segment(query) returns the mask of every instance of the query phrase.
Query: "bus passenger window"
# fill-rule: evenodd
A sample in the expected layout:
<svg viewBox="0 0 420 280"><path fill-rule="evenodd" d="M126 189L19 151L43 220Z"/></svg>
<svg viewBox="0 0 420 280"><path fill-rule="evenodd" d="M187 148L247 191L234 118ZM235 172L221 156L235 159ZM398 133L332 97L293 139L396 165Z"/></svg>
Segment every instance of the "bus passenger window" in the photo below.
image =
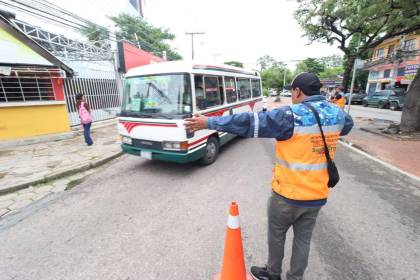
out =
<svg viewBox="0 0 420 280"><path fill-rule="evenodd" d="M195 86L195 90L196 106L197 110L200 110L205 109L205 99L203 85L203 77L198 75L197 77L197 74L194 78Z"/></svg>
<svg viewBox="0 0 420 280"><path fill-rule="evenodd" d="M260 97L261 95L261 91L260 80L253 79L252 81L251 79L252 89L252 97Z"/></svg>
<svg viewBox="0 0 420 280"><path fill-rule="evenodd" d="M235 83L235 79L232 77L225 77L225 89L226 93L227 103L233 103L237 101L237 95Z"/></svg>
<svg viewBox="0 0 420 280"><path fill-rule="evenodd" d="M251 96L250 80L245 78L238 78L237 80L239 91L239 99L242 100L249 99Z"/></svg>
<svg viewBox="0 0 420 280"><path fill-rule="evenodd" d="M205 96L205 100L206 108L212 107L216 106L221 105L221 99L219 86L218 79L217 77L205 77L204 80Z"/></svg>

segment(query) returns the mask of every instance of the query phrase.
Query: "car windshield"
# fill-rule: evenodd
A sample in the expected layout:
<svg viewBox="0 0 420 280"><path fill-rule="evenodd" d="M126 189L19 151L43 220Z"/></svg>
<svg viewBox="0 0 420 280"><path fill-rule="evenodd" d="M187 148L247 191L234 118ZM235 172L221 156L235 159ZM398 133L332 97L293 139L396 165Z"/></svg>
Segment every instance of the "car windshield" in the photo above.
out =
<svg viewBox="0 0 420 280"><path fill-rule="evenodd" d="M374 94L377 96L387 96L389 93L390 92L384 91L379 91Z"/></svg>
<svg viewBox="0 0 420 280"><path fill-rule="evenodd" d="M405 94L405 90L403 89L395 89L391 91L394 92L390 95L403 95Z"/></svg>
<svg viewBox="0 0 420 280"><path fill-rule="evenodd" d="M386 90L383 90L382 92L383 94L381 95L394 96L400 96L404 94L404 90L402 89L390 89Z"/></svg>
<svg viewBox="0 0 420 280"><path fill-rule="evenodd" d="M160 75L133 77L127 78L124 84L123 101L121 114L130 115L138 115L142 117L148 116L151 117L164 117L171 118L177 115L181 115L190 114L192 109L190 79L188 74L170 74L168 75Z"/></svg>

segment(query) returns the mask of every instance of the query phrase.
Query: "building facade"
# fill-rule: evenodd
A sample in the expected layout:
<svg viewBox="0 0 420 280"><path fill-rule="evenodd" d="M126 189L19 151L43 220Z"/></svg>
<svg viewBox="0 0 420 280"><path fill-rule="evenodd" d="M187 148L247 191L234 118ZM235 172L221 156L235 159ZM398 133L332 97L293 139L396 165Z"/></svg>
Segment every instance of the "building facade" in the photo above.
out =
<svg viewBox="0 0 420 280"><path fill-rule="evenodd" d="M134 7L141 17L144 17L144 0L129 0L130 4Z"/></svg>
<svg viewBox="0 0 420 280"><path fill-rule="evenodd" d="M51 134L64 133L70 130L64 94L62 85L64 78L73 75L73 70L35 42L22 33L4 17L0 14L0 140L6 140Z"/></svg>
<svg viewBox="0 0 420 280"><path fill-rule="evenodd" d="M369 76L366 91L369 95L389 87L394 87L407 89L413 80L418 68L420 67L420 32L409 34L388 39L373 49L372 56L365 64L365 69L369 71Z"/></svg>

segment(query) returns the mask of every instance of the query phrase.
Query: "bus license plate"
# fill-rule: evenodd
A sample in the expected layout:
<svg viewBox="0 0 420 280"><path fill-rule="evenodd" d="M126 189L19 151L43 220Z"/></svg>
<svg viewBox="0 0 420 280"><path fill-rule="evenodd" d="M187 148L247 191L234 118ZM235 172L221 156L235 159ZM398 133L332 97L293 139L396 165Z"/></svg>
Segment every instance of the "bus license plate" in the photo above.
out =
<svg viewBox="0 0 420 280"><path fill-rule="evenodd" d="M145 151L141 151L140 154L141 157L147 159L151 160L152 158L152 152Z"/></svg>

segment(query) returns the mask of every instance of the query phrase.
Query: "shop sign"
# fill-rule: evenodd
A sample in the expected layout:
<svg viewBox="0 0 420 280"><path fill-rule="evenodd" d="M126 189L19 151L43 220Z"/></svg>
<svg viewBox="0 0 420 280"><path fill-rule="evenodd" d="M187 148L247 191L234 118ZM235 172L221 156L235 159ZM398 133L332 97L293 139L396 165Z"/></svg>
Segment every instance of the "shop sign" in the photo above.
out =
<svg viewBox="0 0 420 280"><path fill-rule="evenodd" d="M414 78L416 74L418 69L420 66L419 64L414 64L412 65L408 65L405 67L405 71L404 78L403 80L408 81L412 81Z"/></svg>

